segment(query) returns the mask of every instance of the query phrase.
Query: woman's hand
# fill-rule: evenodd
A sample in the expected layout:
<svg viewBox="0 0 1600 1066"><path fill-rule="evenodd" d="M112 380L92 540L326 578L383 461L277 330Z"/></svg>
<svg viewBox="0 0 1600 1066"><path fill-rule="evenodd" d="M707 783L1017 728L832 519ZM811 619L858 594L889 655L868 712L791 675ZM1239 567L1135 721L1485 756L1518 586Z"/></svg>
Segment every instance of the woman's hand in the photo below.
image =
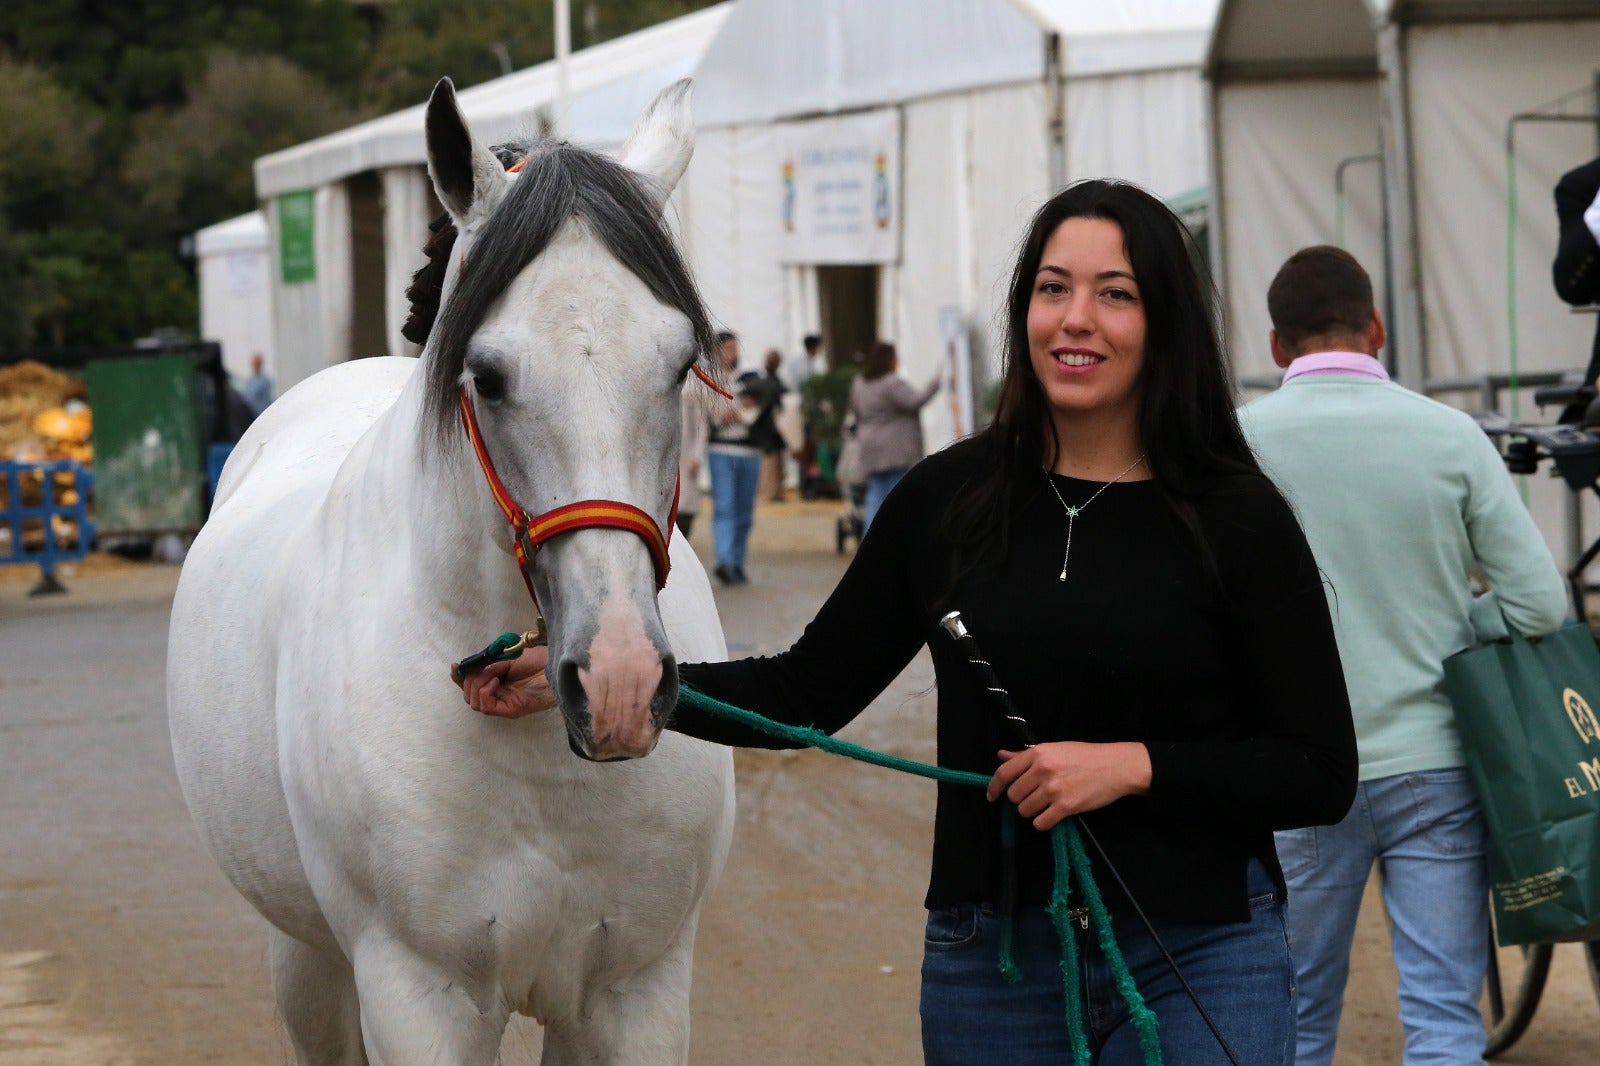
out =
<svg viewBox="0 0 1600 1066"><path fill-rule="evenodd" d="M455 662L451 664L451 679L461 687L465 701L472 709L486 715L507 718L519 718L555 707L557 702L545 672L548 659L548 649L541 646L526 648L517 659L493 663L462 679Z"/></svg>
<svg viewBox="0 0 1600 1066"><path fill-rule="evenodd" d="M1068 816L1099 809L1124 796L1147 793L1152 776L1148 751L1141 742L1109 743L1056 742L1040 744L1021 752L999 751L1000 765L986 790L991 803L1006 795L1039 831L1048 830Z"/></svg>

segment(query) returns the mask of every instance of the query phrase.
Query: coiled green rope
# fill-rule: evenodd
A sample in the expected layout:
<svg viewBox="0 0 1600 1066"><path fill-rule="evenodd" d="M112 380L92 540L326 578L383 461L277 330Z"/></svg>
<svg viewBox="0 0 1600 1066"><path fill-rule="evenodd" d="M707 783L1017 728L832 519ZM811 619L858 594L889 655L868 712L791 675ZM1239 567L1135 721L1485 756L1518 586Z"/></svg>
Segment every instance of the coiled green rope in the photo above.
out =
<svg viewBox="0 0 1600 1066"><path fill-rule="evenodd" d="M1091 1060L1083 1026L1077 948L1069 914L1073 881L1080 886L1100 943L1139 1036L1146 1066L1162 1066L1156 1016L1145 1003L1117 946L1109 915L1090 870L1089 861L1073 819L1059 822L1051 832L1056 875L1048 910L1061 945L1066 1014L1075 1063L1086 1064ZM680 685L680 702L798 745L817 748L828 753L939 781L986 788L990 779L983 775L917 762L834 738L815 728L787 726L745 709L719 701L686 685ZM1001 971L1008 981L1021 979L1012 952L1010 928L1002 931ZM1008 804L1002 823L1002 834L1015 835L1015 809Z"/></svg>

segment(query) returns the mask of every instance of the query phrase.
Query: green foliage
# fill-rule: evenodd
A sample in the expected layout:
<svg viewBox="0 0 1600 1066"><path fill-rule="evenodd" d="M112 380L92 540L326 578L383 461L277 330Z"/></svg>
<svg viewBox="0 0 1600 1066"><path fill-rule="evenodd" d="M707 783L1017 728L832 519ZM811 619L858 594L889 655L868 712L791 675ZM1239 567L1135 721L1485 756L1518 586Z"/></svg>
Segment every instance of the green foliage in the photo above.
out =
<svg viewBox="0 0 1600 1066"><path fill-rule="evenodd" d="M837 447L842 440L844 420L848 410L851 387L857 372L857 367L847 365L812 375L801 384L801 399L803 418L815 441Z"/></svg>
<svg viewBox="0 0 1600 1066"><path fill-rule="evenodd" d="M0 350L30 345L124 344L158 326L192 327L198 317L190 268L175 256L180 237L252 207L254 159L374 114L421 103L438 77L449 74L460 88L522 68L550 59L554 51L551 0L393 0L377 5L323 0L0 0ZM573 0L573 47L578 49L707 5L714 0Z"/></svg>
<svg viewBox="0 0 1600 1066"><path fill-rule="evenodd" d="M134 141L124 163L123 175L155 222L170 233L186 233L252 209L256 203L251 162L261 155L296 144L353 123L357 115L326 87L300 68L276 56L244 56L217 48L185 105L175 110L147 112L135 122Z"/></svg>
<svg viewBox="0 0 1600 1066"><path fill-rule="evenodd" d="M58 84L46 70L0 57L0 215L10 218L47 217L61 213L86 183L90 172L85 165L83 145L93 139L98 124L91 109Z"/></svg>
<svg viewBox="0 0 1600 1066"><path fill-rule="evenodd" d="M65 228L24 235L18 241L25 263L21 273L22 310L32 327L20 337L22 347L103 346L125 344L162 326L193 330L197 317L193 283L180 264L167 253L129 248L119 236L101 229Z"/></svg>
<svg viewBox="0 0 1600 1066"><path fill-rule="evenodd" d="M550 0L397 0L386 8L386 25L373 53L364 88L365 101L385 111L423 103L438 78L449 75L459 90L504 74L501 55L514 70L551 58L555 50Z"/></svg>

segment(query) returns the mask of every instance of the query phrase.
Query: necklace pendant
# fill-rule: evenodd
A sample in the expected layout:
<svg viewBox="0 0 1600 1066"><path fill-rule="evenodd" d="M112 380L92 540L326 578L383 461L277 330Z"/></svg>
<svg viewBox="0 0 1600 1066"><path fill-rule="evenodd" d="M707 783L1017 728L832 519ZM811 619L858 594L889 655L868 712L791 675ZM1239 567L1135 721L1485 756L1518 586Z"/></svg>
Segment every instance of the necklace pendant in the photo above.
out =
<svg viewBox="0 0 1600 1066"><path fill-rule="evenodd" d="M1064 582L1066 578L1066 570L1065 565L1058 576L1058 581L1065 583Z"/></svg>

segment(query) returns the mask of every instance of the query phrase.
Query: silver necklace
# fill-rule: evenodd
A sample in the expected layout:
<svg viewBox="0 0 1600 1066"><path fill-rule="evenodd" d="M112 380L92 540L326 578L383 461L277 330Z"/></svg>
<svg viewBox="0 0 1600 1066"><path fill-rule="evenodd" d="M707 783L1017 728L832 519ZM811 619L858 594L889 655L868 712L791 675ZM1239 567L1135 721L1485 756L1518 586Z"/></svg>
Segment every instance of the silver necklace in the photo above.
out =
<svg viewBox="0 0 1600 1066"><path fill-rule="evenodd" d="M1061 570L1057 580L1064 582L1066 578L1068 561L1070 557L1073 529L1076 517L1085 510L1111 485L1118 482L1146 459L1143 452L1133 462L1114 478L1100 487L1081 505L1069 506L1059 492L1049 472L1047 472L1047 482L1061 505L1068 519L1068 527L1066 544Z"/></svg>

